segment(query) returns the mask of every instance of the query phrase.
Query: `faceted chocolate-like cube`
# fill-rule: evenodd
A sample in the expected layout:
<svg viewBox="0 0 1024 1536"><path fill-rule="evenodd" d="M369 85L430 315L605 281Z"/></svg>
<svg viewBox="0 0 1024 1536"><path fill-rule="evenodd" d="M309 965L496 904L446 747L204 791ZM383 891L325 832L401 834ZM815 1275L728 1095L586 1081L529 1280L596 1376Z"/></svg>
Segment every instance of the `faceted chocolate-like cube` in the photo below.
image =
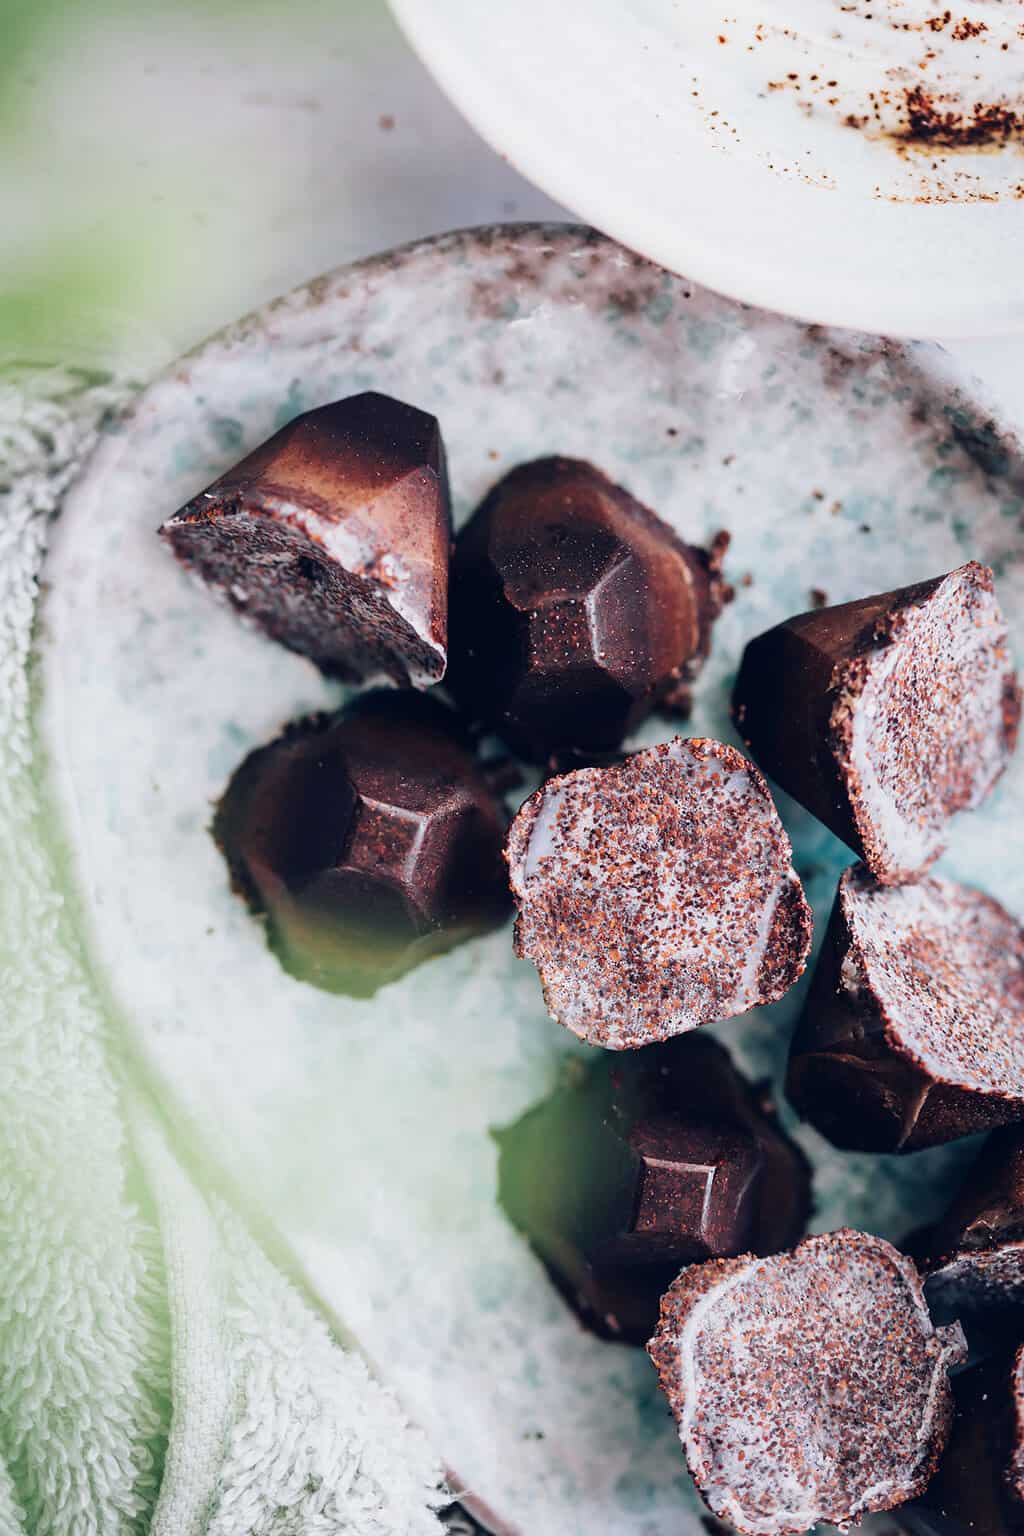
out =
<svg viewBox="0 0 1024 1536"><path fill-rule="evenodd" d="M352 681L384 681L420 687L439 681L446 667L448 569L451 529L445 453L436 419L426 413L380 394L366 393L315 409L296 418L166 521L160 530L181 562L270 637L313 660L324 671Z"/></svg>
<svg viewBox="0 0 1024 1536"><path fill-rule="evenodd" d="M268 746L252 753L235 773L217 810L213 833L228 862L234 884L256 912L265 914L271 946L290 973L325 989L366 996L425 959L504 921L510 905L502 851L505 816L449 711L417 694L386 693L362 696L338 717L301 722Z"/></svg>
<svg viewBox="0 0 1024 1536"><path fill-rule="evenodd" d="M791 862L791 848L762 775L737 749L710 739L677 739L630 756L616 767L583 769L551 779L524 804L512 824L508 846L510 877L518 908L516 952L536 964L551 1016L588 1042L617 1050L640 1047L781 998L802 973L810 944L811 914Z"/></svg>
<svg viewBox="0 0 1024 1536"><path fill-rule="evenodd" d="M795 1536L822 1521L844 1528L867 1512L895 1507L923 1491L947 1443L953 1408L948 1371L967 1354L960 1329L933 1327L914 1265L882 1239L845 1229L805 1240L792 1252L761 1260L751 1255L713 1261L684 1270L662 1302L660 1324L649 1348L674 1416L691 1474L710 1510L746 1536Z"/></svg>
<svg viewBox="0 0 1024 1536"><path fill-rule="evenodd" d="M708 650L712 622L720 607L724 590L718 570L722 544L709 555L682 542L665 523L588 463L554 457L519 466L494 487L457 539L452 566L450 687L468 714L497 731L520 755L537 762L573 749L598 752L614 749L660 699L691 677Z"/></svg>
<svg viewBox="0 0 1024 1536"><path fill-rule="evenodd" d="M926 1293L934 1316L961 1319L973 1343L1004 1337L1024 1338L1024 1127L1012 1126L992 1133L945 1215L919 1243L915 1255L926 1277Z"/></svg>
<svg viewBox="0 0 1024 1536"><path fill-rule="evenodd" d="M586 1065L573 1061L568 1078L551 1096L499 1133L499 1199L511 1222L527 1236L555 1282L589 1327L603 1336L643 1344L657 1323L659 1301L682 1264L750 1248L766 1254L795 1241L804 1230L810 1206L810 1170L800 1151L783 1135L762 1089L751 1087L735 1070L725 1050L711 1038L690 1036L626 1057L603 1056Z"/></svg>
<svg viewBox="0 0 1024 1536"><path fill-rule="evenodd" d="M918 1500L898 1511L898 1522L913 1536L1024 1536L1024 1350L1003 1354L972 1367L953 1378L955 1410L949 1446L932 1481Z"/></svg>
<svg viewBox="0 0 1024 1536"><path fill-rule="evenodd" d="M981 804L1005 769L1018 739L1020 692L1009 655L1007 628L995 597L991 570L972 562L944 577L843 605L802 614L758 637L747 646L733 696L736 724L762 769L849 845L883 884L914 879L941 854L951 816Z"/></svg>
<svg viewBox="0 0 1024 1536"><path fill-rule="evenodd" d="M844 872L805 1008L791 1047L787 1092L795 1107L838 1147L871 1151L910 1151L1024 1119L1024 928L999 904L975 890L933 876L904 887L881 887L861 865Z"/></svg>

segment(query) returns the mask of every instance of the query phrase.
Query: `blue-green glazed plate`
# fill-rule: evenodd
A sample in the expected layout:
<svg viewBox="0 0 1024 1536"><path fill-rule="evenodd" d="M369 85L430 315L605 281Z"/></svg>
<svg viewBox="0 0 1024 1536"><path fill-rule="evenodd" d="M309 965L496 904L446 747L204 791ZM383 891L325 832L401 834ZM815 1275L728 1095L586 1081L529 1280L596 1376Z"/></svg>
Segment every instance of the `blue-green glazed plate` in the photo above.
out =
<svg viewBox="0 0 1024 1536"><path fill-rule="evenodd" d="M536 1536L698 1536L699 1507L645 1354L585 1334L496 1204L493 1126L507 1123L551 1088L571 1039L546 1017L533 968L513 958L508 929L426 964L366 1003L321 993L284 975L229 884L208 830L212 807L240 759L292 718L340 697L310 665L244 628L181 572L154 532L161 520L266 435L306 408L368 387L396 394L440 417L460 521L497 477L520 460L555 451L590 458L698 544L724 526L734 536L726 570L736 587L698 686L690 732L729 738L728 693L746 638L811 603L814 588L835 602L942 573L973 557L991 564L1024 655L1024 470L1015 444L954 376L943 352L809 327L715 298L583 229L522 226L444 236L327 276L221 333L155 382L102 446L65 506L50 560L41 635L43 719L58 807L84 904L95 961L179 1143L286 1247L311 1290L433 1437L457 1488L500 1529ZM962 1147L902 1160L841 1155L801 1132L816 1165L817 1227L849 1223L897 1237L944 1202ZM1024 862L1019 855L1024 769L1020 761L985 807L960 824L944 867L1024 912ZM748 1070L780 1078L803 985L782 1003L715 1028ZM779 798L820 929L848 852L791 802ZM672 734L653 721L636 740Z"/></svg>

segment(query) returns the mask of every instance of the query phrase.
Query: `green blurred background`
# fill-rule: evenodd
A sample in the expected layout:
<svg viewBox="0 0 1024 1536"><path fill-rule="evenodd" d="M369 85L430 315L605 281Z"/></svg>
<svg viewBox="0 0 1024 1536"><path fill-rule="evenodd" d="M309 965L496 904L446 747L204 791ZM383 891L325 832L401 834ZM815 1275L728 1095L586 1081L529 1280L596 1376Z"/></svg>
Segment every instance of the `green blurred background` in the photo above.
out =
<svg viewBox="0 0 1024 1536"><path fill-rule="evenodd" d="M438 92L398 33L382 0L0 0L0 358L110 365L146 373L242 312L326 268L425 233L490 219L541 216L558 211L480 143Z"/></svg>
<svg viewBox="0 0 1024 1536"><path fill-rule="evenodd" d="M449 105L403 40L383 0L0 0L0 360L71 361L147 374L226 322L321 271L383 248L448 228L503 219L567 216L482 143ZM1019 412L1020 342L1010 338L953 347L966 366L983 371L994 399Z"/></svg>

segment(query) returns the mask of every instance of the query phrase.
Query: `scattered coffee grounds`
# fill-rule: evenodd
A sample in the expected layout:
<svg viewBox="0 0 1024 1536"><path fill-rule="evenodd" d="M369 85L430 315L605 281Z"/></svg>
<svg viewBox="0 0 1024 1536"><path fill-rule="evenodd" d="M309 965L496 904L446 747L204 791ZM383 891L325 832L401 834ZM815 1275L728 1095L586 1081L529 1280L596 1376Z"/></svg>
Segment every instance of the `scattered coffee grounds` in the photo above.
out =
<svg viewBox="0 0 1024 1536"><path fill-rule="evenodd" d="M972 562L946 576L897 591L803 614L761 635L747 646L733 697L737 726L763 770L855 850L883 884L916 878L942 852L950 817L981 804L1005 769L1018 739L1020 692L1009 655L1006 625L994 594L991 570Z"/></svg>
<svg viewBox="0 0 1024 1536"><path fill-rule="evenodd" d="M862 865L844 872L804 1012L792 1044L787 1091L796 1108L838 1147L871 1151L911 1151L1024 1118L1024 928L989 896L932 876L911 887L880 887Z"/></svg>
<svg viewBox="0 0 1024 1536"><path fill-rule="evenodd" d="M642 1052L602 1056L587 1066L573 1059L565 1083L515 1123L495 1133L499 1148L499 1200L511 1222L527 1236L557 1285L588 1326L602 1336L644 1344L657 1324L660 1299L685 1263L749 1250L767 1254L792 1244L803 1234L810 1208L810 1167L798 1148L782 1133L764 1088L751 1086L734 1068L726 1051L709 1036L692 1034Z"/></svg>
<svg viewBox="0 0 1024 1536"><path fill-rule="evenodd" d="M726 539L720 537L710 554L684 544L665 523L588 463L552 457L518 467L498 483L457 538L452 567L450 686L466 713L497 731L517 752L536 763L577 747L586 752L612 750L666 695L678 698L708 650L712 623L726 593L718 570Z"/></svg>
<svg viewBox="0 0 1024 1536"><path fill-rule="evenodd" d="M585 769L549 780L520 810L509 834L508 859L517 906L516 953L537 965L550 1015L585 1040L615 1050L646 1045L780 998L803 972L811 938L812 917L791 861L790 845L762 776L735 748L708 739L677 739L631 756L618 766Z"/></svg>
<svg viewBox="0 0 1024 1536"><path fill-rule="evenodd" d="M914 1254L926 1276L925 1289L933 1314L946 1318L960 1317L973 1340L977 1328L986 1336L1008 1332L1024 1338L1024 1127L1008 1127L992 1134L946 1214L928 1233Z"/></svg>
<svg viewBox="0 0 1024 1536"><path fill-rule="evenodd" d="M367 393L313 410L296 418L166 521L160 531L181 561L241 613L286 647L310 657L322 670L352 681L387 681L420 687L439 681L446 666L448 565L451 530L445 455L438 424L432 416L382 395Z"/></svg>
<svg viewBox="0 0 1024 1536"><path fill-rule="evenodd" d="M897 1519L914 1536L1021 1536L1024 1531L1024 1350L1001 1354L953 1377L955 1410L949 1446L931 1483L918 1500L900 1510Z"/></svg>
<svg viewBox="0 0 1024 1536"><path fill-rule="evenodd" d="M853 1230L809 1238L789 1254L716 1260L683 1271L663 1301L659 1326L649 1349L675 1417L691 1474L710 1510L748 1536L779 1536L802 1532L822 1520L842 1527L870 1511L893 1508L923 1491L947 1443L952 1405L947 1373L966 1353L960 1328L934 1329L914 1265L883 1240Z"/></svg>
<svg viewBox="0 0 1024 1536"><path fill-rule="evenodd" d="M510 906L502 849L505 826L504 814L448 709L417 694L387 692L364 695L338 717L301 722L268 746L253 752L235 773L216 812L213 833L228 862L234 884L255 911L266 915L270 944L287 970L324 989L366 996L425 959L503 922Z"/></svg>

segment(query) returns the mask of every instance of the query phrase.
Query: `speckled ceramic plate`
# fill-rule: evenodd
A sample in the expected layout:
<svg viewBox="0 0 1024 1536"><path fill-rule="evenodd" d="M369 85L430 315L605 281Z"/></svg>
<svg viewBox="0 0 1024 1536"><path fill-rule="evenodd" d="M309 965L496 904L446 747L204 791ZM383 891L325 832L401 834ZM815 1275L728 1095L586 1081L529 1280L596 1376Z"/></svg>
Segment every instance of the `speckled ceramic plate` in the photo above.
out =
<svg viewBox="0 0 1024 1536"><path fill-rule="evenodd" d="M1019 0L961 0L953 10L929 0L717 0L525 0L481 6L478 0L389 0L411 41L456 104L488 141L558 201L636 250L721 292L815 321L857 326L891 335L966 336L1024 331L1024 12Z"/></svg>
<svg viewBox="0 0 1024 1536"><path fill-rule="evenodd" d="M489 1133L547 1092L571 1040L546 1018L532 967L514 960L507 929L424 966L366 1003L322 994L283 975L237 899L207 831L212 806L241 757L295 714L333 703L337 695L308 664L244 629L183 575L153 532L162 518L269 432L305 408L368 386L395 393L440 415L460 520L501 472L523 458L555 450L590 457L698 543L725 525L734 535L728 570L737 587L698 689L693 731L732 738L726 699L745 638L810 602L813 587L837 601L948 570L973 555L994 565L1024 653L1023 469L1015 445L957 385L941 352L810 329L721 301L581 230L525 227L448 236L328 276L222 333L153 384L101 449L65 507L50 561L42 643L44 721L57 797L88 914L92 948L139 1057L181 1142L245 1198L436 1442L457 1483L502 1528L535 1536L698 1536L697 1505L645 1356L584 1334L495 1204L495 1150ZM847 1221L896 1236L942 1202L956 1148L904 1160L840 1156L806 1133L815 1162L819 1228ZM1011 835L1024 809L1024 762L984 809L962 823L946 866L1024 911L1024 868ZM802 988L783 1003L716 1028L750 1071L779 1075ZM781 804L820 924L848 854L790 802Z"/></svg>

